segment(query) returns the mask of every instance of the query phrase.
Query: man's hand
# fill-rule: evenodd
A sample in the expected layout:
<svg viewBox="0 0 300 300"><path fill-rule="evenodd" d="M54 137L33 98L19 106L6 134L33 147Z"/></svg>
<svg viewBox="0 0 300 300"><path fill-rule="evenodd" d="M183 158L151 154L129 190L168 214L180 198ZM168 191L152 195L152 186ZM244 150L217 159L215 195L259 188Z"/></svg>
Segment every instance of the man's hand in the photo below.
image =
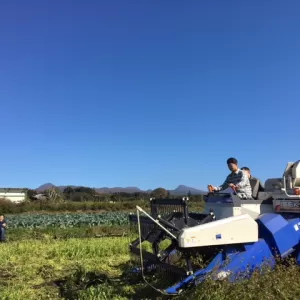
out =
<svg viewBox="0 0 300 300"><path fill-rule="evenodd" d="M238 188L232 183L230 183L229 186L234 189Z"/></svg>
<svg viewBox="0 0 300 300"><path fill-rule="evenodd" d="M214 191L218 190L217 189L217 187L215 187L212 185L208 185L208 189Z"/></svg>

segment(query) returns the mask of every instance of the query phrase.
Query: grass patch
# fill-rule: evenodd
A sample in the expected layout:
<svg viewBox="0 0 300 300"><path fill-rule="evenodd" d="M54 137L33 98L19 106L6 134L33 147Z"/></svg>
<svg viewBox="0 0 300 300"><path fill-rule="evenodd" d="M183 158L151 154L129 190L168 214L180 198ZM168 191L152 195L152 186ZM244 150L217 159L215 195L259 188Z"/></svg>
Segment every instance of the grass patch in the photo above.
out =
<svg viewBox="0 0 300 300"><path fill-rule="evenodd" d="M216 300L243 299L247 300L262 299L270 300L277 299L300 299L300 268L291 261L288 266L278 265L274 271L268 271L263 275L255 274L248 280L234 284L223 281L218 282L209 280L183 295L175 297L165 297L155 292L136 278L128 276L126 272L130 265L130 259L128 251L129 237L105 238L106 239L93 238L77 239L79 238L57 239L43 237L38 240L34 239L22 240L1 244L0 269L0 281L1 299L26 299L30 300L41 299L80 299L84 300L91 299L95 300L100 299L174 299Z"/></svg>
<svg viewBox="0 0 300 300"><path fill-rule="evenodd" d="M215 281L209 280L199 286L194 290L178 298L181 300L193 299L202 300L228 300L232 299L237 300L243 299L250 300L262 299L266 300L281 299L300 299L300 270L299 266L295 264L293 260L290 260L288 265L278 264L274 270L269 270L263 274L255 273L253 275L249 280L245 280L238 283L230 283L226 281Z"/></svg>
<svg viewBox="0 0 300 300"><path fill-rule="evenodd" d="M56 241L54 240L37 240L19 241L8 243L1 245L1 253L0 260L1 270L0 280L5 283L1 285L1 299L49 299L61 299L61 293L58 282L69 276L71 279L78 270L85 270L85 272L93 272L97 274L107 274L112 277L119 276L123 273L120 266L129 260L128 251L128 239L124 238L107 238L104 243L102 239L91 239L72 239Z"/></svg>

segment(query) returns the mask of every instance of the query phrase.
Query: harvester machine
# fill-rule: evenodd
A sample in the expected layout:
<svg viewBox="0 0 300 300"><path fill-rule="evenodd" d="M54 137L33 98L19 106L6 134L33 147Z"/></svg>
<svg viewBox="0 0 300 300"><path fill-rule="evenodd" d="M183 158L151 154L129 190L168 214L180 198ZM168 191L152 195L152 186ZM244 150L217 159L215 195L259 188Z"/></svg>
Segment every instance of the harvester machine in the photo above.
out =
<svg viewBox="0 0 300 300"><path fill-rule="evenodd" d="M205 208L203 212L190 212L188 207L189 199L185 198L171 199L150 199L150 210L146 211L137 205L136 214L129 214L129 220L135 236L129 247L135 266L132 271L141 274L146 283L163 294L176 295L187 289L194 287L208 278L215 280L227 279L232 282L241 279L249 278L255 270L262 271L266 267L274 268L277 262L292 255L300 265L300 161L288 164L281 178L272 178L265 181L264 191L253 195L253 199L246 199L243 195L232 189L219 192L209 192L204 196Z"/></svg>

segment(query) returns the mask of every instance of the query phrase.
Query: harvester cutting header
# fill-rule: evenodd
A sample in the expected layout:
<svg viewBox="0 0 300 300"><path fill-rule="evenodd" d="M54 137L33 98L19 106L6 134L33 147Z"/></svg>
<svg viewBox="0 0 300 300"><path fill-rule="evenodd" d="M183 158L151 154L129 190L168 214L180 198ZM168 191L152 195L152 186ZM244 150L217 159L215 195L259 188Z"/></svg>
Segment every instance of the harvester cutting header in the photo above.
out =
<svg viewBox="0 0 300 300"><path fill-rule="evenodd" d="M300 264L300 161L288 163L281 178L270 178L265 181L264 191L258 191L259 180L250 181L245 177L245 173L239 170L232 170L233 179L229 175L222 186L218 187L208 186L209 192L204 196L205 208L203 213L190 212L188 208L188 198L172 199L150 199L150 213L137 206L137 214L129 216L130 223L138 234L130 244L130 252L137 263L134 271L142 274L143 279L155 289L165 294L175 295L204 281L208 276L216 280L227 278L231 281L249 277L256 270L262 270L265 265L272 268L276 265L277 257L284 259L291 255L296 258L297 263ZM163 287L157 284L163 282L162 278L168 279L168 285ZM248 185L249 181L251 188L250 196Z"/></svg>

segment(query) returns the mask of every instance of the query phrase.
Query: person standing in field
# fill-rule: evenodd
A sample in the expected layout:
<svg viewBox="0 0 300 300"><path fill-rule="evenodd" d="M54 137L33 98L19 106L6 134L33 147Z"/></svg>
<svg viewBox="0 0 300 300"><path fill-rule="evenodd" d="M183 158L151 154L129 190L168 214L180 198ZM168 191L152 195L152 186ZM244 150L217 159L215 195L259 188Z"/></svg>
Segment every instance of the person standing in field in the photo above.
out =
<svg viewBox="0 0 300 300"><path fill-rule="evenodd" d="M4 215L0 215L0 242L5 242L6 240L6 232L7 224L5 220Z"/></svg>

